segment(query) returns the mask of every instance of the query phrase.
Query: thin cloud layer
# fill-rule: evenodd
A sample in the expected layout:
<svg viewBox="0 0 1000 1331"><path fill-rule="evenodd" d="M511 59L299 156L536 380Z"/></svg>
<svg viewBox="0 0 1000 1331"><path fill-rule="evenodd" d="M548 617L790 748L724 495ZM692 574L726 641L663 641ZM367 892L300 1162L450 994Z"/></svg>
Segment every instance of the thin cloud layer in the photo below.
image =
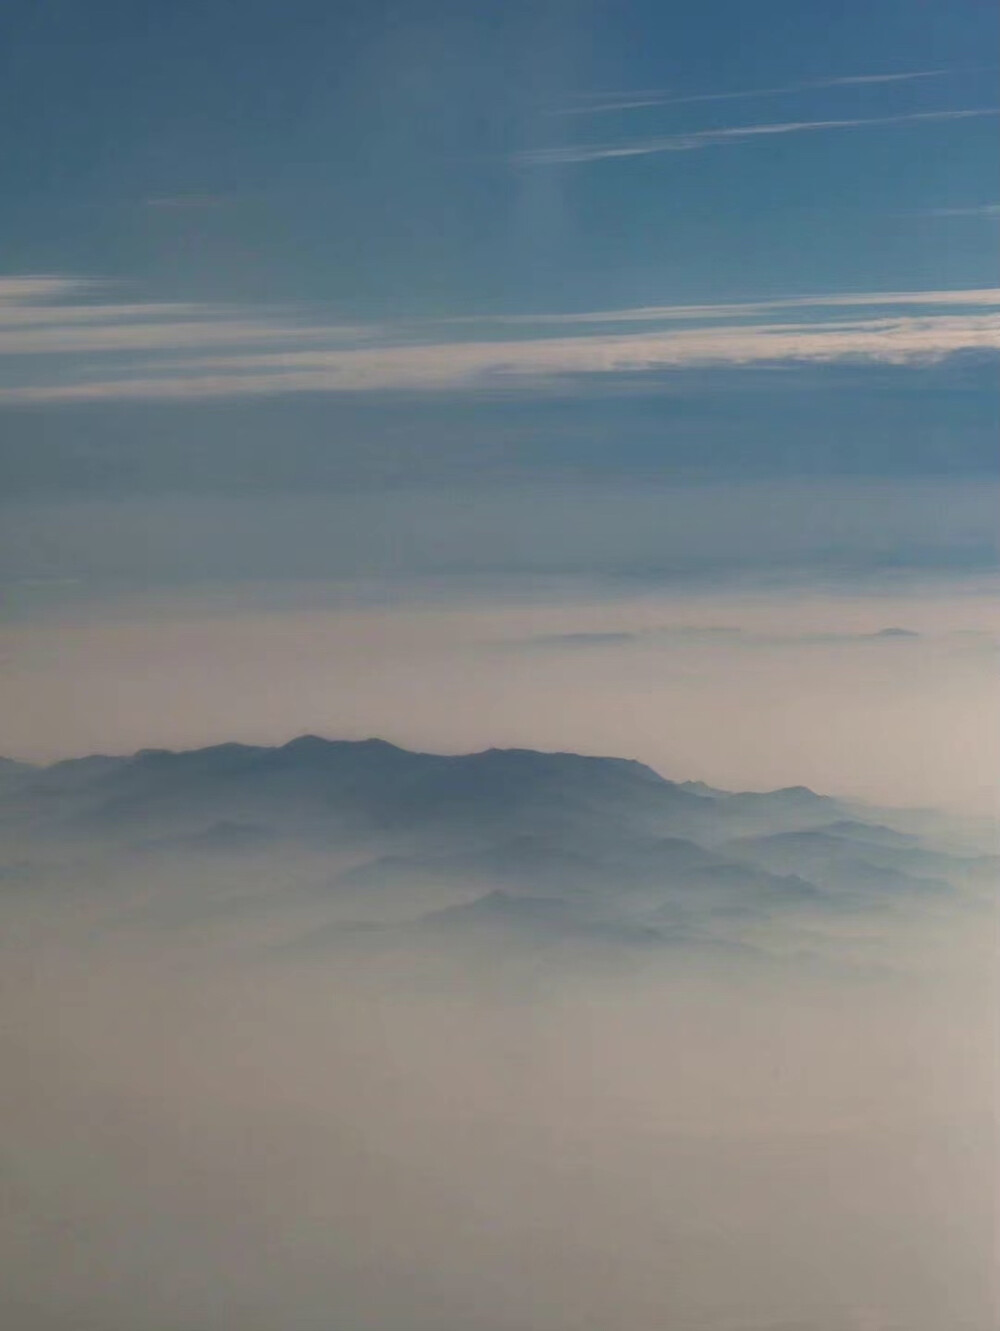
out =
<svg viewBox="0 0 1000 1331"><path fill-rule="evenodd" d="M760 137L798 133L963 120L1000 114L1000 108L990 107L895 114L887 116L806 120L734 126L639 139L617 143L565 145L527 150L514 156L513 160L521 165L538 166L583 163L607 159L643 156L662 153L694 151L709 147L748 141Z"/></svg>
<svg viewBox="0 0 1000 1331"><path fill-rule="evenodd" d="M471 323L521 325L542 324L597 324L662 322L667 323L749 319L766 312L797 309L819 312L830 309L878 307L886 310L898 307L972 309L977 307L1000 308L1000 287L956 290L849 292L830 294L794 296L736 303L657 305L600 311L536 313L517 315L467 316L446 321L452 323ZM949 213L968 210L943 210Z"/></svg>
<svg viewBox="0 0 1000 1331"><path fill-rule="evenodd" d="M660 645L767 646L809 646L826 647L844 645L916 641L923 636L916 631L894 626L866 632L805 632L778 634L765 634L750 632L737 626L661 625L633 631L583 632L536 635L504 645L519 648L584 648L612 647L628 644ZM964 645L970 635L958 634L958 641ZM978 645L980 638L989 636L977 633L972 636Z"/></svg>
<svg viewBox="0 0 1000 1331"><path fill-rule="evenodd" d="M988 203L964 207L945 207L926 210L926 215L940 217L969 217L1000 218L1000 203Z"/></svg>
<svg viewBox="0 0 1000 1331"><path fill-rule="evenodd" d="M663 90L652 90L614 95L595 95L590 98L581 98L579 104L558 109L554 114L563 115L591 115L629 110L698 103L748 99L843 87L865 86L900 83L946 76L954 71L946 69L936 69L907 72L843 76L786 84L776 87L748 89L677 96Z"/></svg>
<svg viewBox="0 0 1000 1331"><path fill-rule="evenodd" d="M83 302L69 299L94 290L94 284L68 278L8 278L0 287L0 353L15 367L0 390L0 404L134 400L177 401L305 392L374 392L526 389L583 376L656 373L689 367L742 366L764 363L827 363L856 360L897 365L929 363L960 353L1000 349L1000 291L995 289L860 293L826 296L800 296L740 304L659 306L630 310L503 317L513 325L661 323L661 329L623 334L609 331L547 337L441 339L441 332L452 320L411 321L390 327L309 321L304 315L186 303ZM802 320L759 321L762 314L802 309ZM70 357L53 371L48 357Z"/></svg>

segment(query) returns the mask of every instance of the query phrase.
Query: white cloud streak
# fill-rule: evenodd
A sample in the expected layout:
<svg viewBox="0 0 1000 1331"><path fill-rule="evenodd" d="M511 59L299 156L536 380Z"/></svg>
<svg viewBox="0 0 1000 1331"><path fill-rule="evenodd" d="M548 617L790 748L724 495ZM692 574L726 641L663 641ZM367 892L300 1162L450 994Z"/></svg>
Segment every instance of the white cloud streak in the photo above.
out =
<svg viewBox="0 0 1000 1331"><path fill-rule="evenodd" d="M538 166L583 163L608 159L634 157L673 152L695 151L714 146L747 141L755 138L799 133L964 120L1000 114L1000 108L991 107L896 114L888 116L796 121L725 127L635 140L619 143L565 145L527 150L513 155L511 160L519 165Z"/></svg>
<svg viewBox="0 0 1000 1331"><path fill-rule="evenodd" d="M796 309L822 310L829 309L876 307L887 309L895 307L950 307L954 309L970 309L976 307L1000 308L1000 287L933 291L843 293L795 296L747 302L645 306L603 311L563 312L543 312L521 315L469 316L445 320L449 323L472 323L517 325L548 324L566 325L714 320L734 320L755 317L766 312Z"/></svg>
<svg viewBox="0 0 1000 1331"><path fill-rule="evenodd" d="M1000 218L1000 203L990 203L965 207L945 207L925 210L925 215L939 217L973 217Z"/></svg>
<svg viewBox="0 0 1000 1331"><path fill-rule="evenodd" d="M219 347L245 343L312 342L343 338L358 339L365 331L354 326L284 327L272 322L228 319L171 320L165 315L162 322L121 322L75 327L61 326L27 330L0 331L0 355L32 355L58 353L155 350L163 348Z"/></svg>
<svg viewBox="0 0 1000 1331"><path fill-rule="evenodd" d="M576 105L557 109L553 115L588 115L664 106L748 99L851 86L891 84L945 76L953 72L949 68L908 72L845 76L799 82L773 87L676 96L662 89L619 94L597 95Z"/></svg>
<svg viewBox="0 0 1000 1331"><path fill-rule="evenodd" d="M203 318L212 314L211 307L195 303L170 302L110 303L83 305L17 303L0 299L0 330L51 325L59 325L123 323L130 320L151 321L184 318Z"/></svg>
<svg viewBox="0 0 1000 1331"><path fill-rule="evenodd" d="M601 335L504 341L458 342L337 350L287 351L256 355L211 358L192 363L189 373L146 374L98 380L13 387L0 390L0 403L92 401L115 399L199 399L298 392L436 391L520 387L566 376L637 373L700 366L743 366L760 363L866 360L899 365L934 361L962 351L1000 350L1000 316L991 314L862 320L825 325L789 324L606 336Z"/></svg>
<svg viewBox="0 0 1000 1331"><path fill-rule="evenodd" d="M360 342L379 334L376 325L319 324L291 321L272 309L265 312L194 302L113 302L97 299L107 287L98 281L51 276L0 277L0 356L42 356L50 354L154 351L167 348L223 347L264 341L270 344L342 341ZM90 297L89 303L79 303L80 296Z"/></svg>
<svg viewBox="0 0 1000 1331"><path fill-rule="evenodd" d="M91 290L96 285L91 281L59 275L33 274L0 277L0 310L9 305L21 305L25 302L52 300L67 296L76 296Z"/></svg>
<svg viewBox="0 0 1000 1331"><path fill-rule="evenodd" d="M0 404L121 400L191 400L300 392L528 390L577 376L661 372L688 367L861 360L900 364L934 361L959 352L1000 349L1000 290L847 293L791 297L739 304L661 306L624 310L500 317L500 324L570 326L555 336L442 338L448 319L388 327L289 321L283 314L182 304L61 303L56 297L94 288L72 279L10 279L7 302L0 300L0 351L16 369L0 391ZM599 326L630 323L661 326L625 332ZM49 356L70 357L54 371ZM126 367L116 360L125 352L134 358ZM784 311L787 317L771 320L765 316ZM465 323L498 321L471 317Z"/></svg>

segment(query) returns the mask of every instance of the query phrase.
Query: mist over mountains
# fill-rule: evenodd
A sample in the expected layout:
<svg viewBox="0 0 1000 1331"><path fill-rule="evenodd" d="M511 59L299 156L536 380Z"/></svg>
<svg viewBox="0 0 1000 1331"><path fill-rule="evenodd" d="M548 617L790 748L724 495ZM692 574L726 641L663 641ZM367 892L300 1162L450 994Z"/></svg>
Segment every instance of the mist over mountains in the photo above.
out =
<svg viewBox="0 0 1000 1331"><path fill-rule="evenodd" d="M0 1254L15 1331L331 1331L651 1331L993 1331L994 992L992 831L922 812L878 809L801 788L736 793L663 777L637 761L515 749L448 756L306 735L278 748L237 744L0 766L0 953L4 983L2 1140L11 1168L0 1175Z"/></svg>
<svg viewBox="0 0 1000 1331"><path fill-rule="evenodd" d="M997 863L986 842L940 820L833 799L799 786L767 792L726 792L698 783L669 781L641 763L625 759L507 748L455 756L411 752L381 740L339 741L305 735L278 748L228 743L190 751L143 750L129 757L90 756L39 768L7 761L0 770L0 823L13 853L3 875L115 883L174 884L196 912L200 881L206 908L223 882L233 909L310 902L310 920L289 925L289 938L333 940L339 930L361 927L398 937L550 944L573 939L640 946L742 942L770 920L805 925L842 914L946 909L965 894L981 895L995 877Z"/></svg>

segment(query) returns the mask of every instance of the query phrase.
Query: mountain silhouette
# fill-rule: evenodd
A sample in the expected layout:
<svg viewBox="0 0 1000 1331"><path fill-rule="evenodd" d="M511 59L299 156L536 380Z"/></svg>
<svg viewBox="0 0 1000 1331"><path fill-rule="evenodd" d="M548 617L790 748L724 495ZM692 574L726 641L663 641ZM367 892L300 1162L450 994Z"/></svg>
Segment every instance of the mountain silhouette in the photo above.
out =
<svg viewBox="0 0 1000 1331"><path fill-rule="evenodd" d="M636 760L511 748L456 755L417 753L381 740L329 740L307 734L279 747L227 743L188 751L146 749L125 757L98 755L41 766L0 763L0 817L20 865L44 844L49 860L61 853L67 865L105 865L105 877L142 873L185 882L184 902L196 895L198 882L260 883L259 891L301 893L355 914L353 922L420 921L424 930L576 932L647 942L704 931L706 921L732 929L735 921L870 907L947 894L996 870L990 857L957 854L887 825L878 813L795 786L767 792L726 792L695 782L673 782Z"/></svg>

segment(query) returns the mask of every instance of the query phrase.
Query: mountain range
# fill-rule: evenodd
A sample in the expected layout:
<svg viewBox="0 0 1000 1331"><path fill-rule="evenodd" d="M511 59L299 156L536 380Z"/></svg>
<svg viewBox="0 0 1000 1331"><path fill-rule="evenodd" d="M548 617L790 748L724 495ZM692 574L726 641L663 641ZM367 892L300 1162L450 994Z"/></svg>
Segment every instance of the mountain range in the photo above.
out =
<svg viewBox="0 0 1000 1331"><path fill-rule="evenodd" d="M205 900L310 903L306 932L324 936L348 927L454 938L603 938L654 945L695 937L733 939L762 922L930 906L994 884L998 862L985 843L964 837L942 820L825 797L804 787L734 794L694 782L673 782L635 760L505 748L464 755L419 754L380 740L327 740L308 734L279 747L225 744L188 751L148 749L126 757L92 756L42 766L0 761L0 833L9 849L0 882L146 883L162 904Z"/></svg>

